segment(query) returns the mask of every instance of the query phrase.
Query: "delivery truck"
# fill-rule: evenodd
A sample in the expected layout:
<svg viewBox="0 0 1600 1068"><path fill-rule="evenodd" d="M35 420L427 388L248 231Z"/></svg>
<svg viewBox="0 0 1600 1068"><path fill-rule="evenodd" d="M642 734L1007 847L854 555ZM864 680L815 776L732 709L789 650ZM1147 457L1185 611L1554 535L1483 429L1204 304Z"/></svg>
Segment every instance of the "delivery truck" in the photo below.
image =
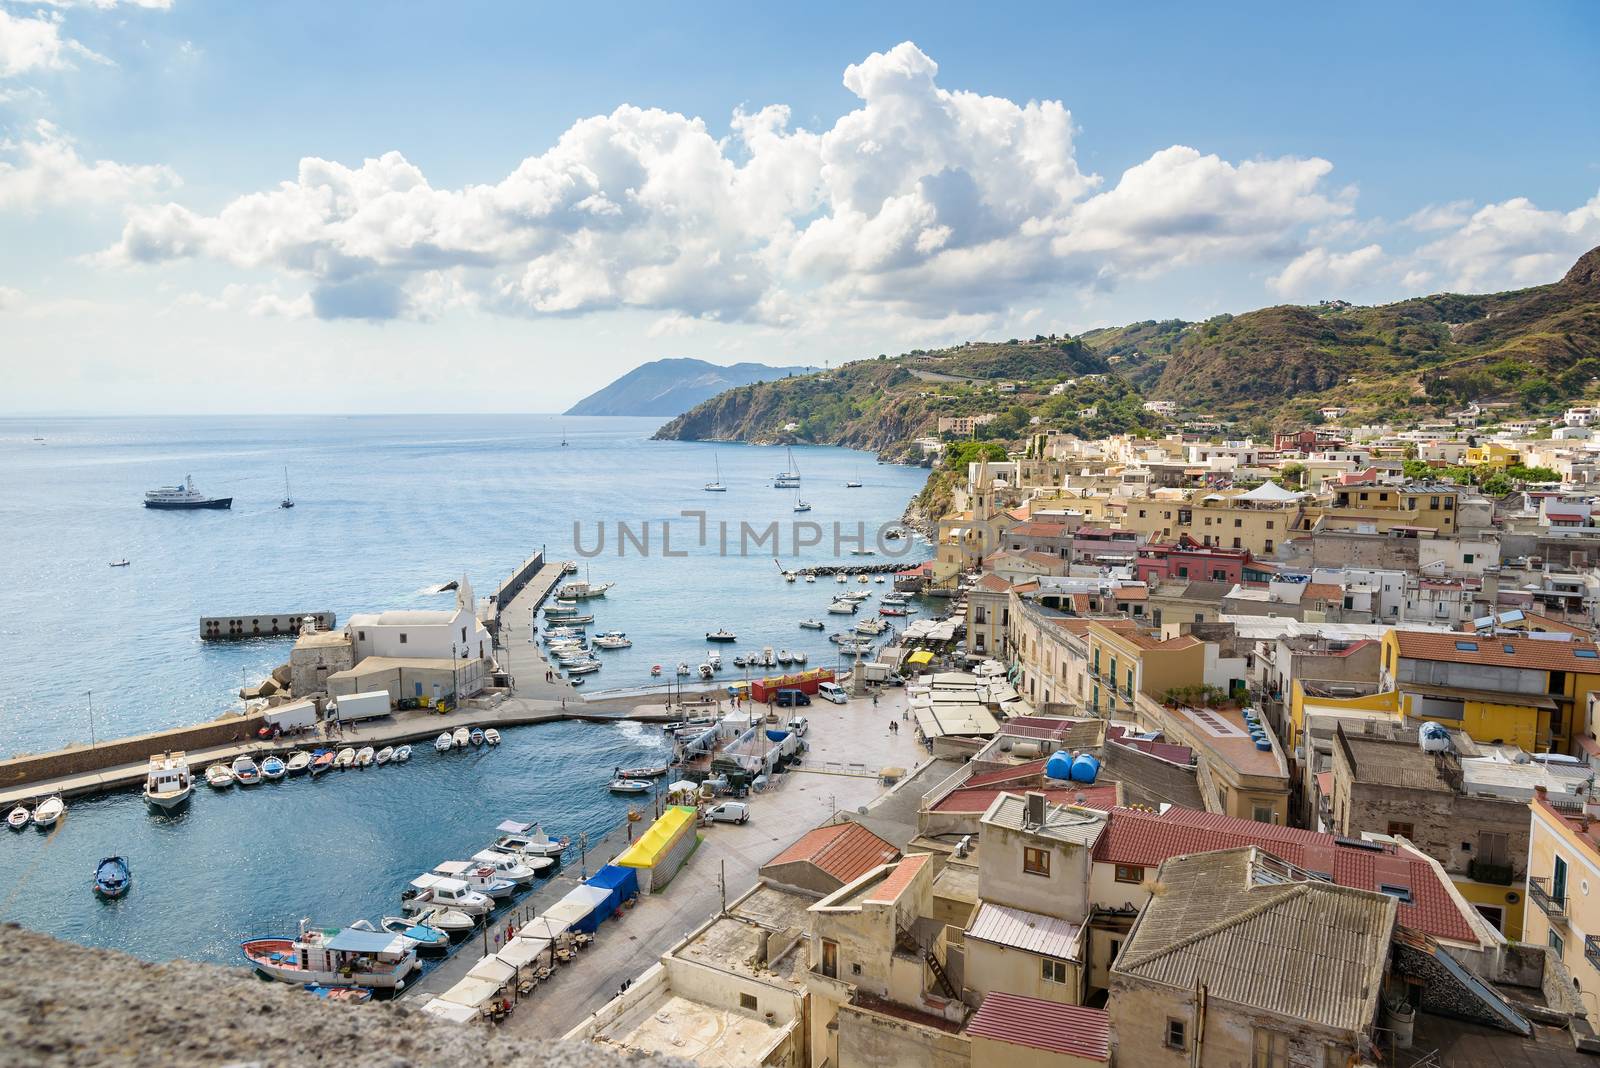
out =
<svg viewBox="0 0 1600 1068"><path fill-rule="evenodd" d="M287 733L315 726L318 717L315 704L309 700L289 702L268 710L264 714L264 720L269 727L276 728L279 733Z"/></svg>
<svg viewBox="0 0 1600 1068"><path fill-rule="evenodd" d="M345 723L390 715L390 694L385 690L339 696L334 699L334 718Z"/></svg>

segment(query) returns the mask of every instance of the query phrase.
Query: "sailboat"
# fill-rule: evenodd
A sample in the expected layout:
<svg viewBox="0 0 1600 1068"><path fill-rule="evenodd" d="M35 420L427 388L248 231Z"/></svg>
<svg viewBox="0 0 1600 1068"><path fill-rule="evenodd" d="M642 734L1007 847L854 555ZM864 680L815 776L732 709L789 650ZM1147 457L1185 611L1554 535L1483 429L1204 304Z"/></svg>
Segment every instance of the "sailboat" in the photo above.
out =
<svg viewBox="0 0 1600 1068"><path fill-rule="evenodd" d="M787 469L774 476L774 488L798 488L800 484L800 475L790 447L786 445Z"/></svg>
<svg viewBox="0 0 1600 1068"><path fill-rule="evenodd" d="M726 488L720 479L720 464L716 453L714 451L714 460L716 475L714 480L705 484L704 491L709 492L726 492Z"/></svg>
<svg viewBox="0 0 1600 1068"><path fill-rule="evenodd" d="M812 506L797 494L793 511L797 513L805 512L809 512Z"/></svg>
<svg viewBox="0 0 1600 1068"><path fill-rule="evenodd" d="M560 443L561 447L567 447L569 443L565 434L565 430L563 426L562 431L562 438Z"/></svg>
<svg viewBox="0 0 1600 1068"><path fill-rule="evenodd" d="M846 488L862 488L862 483L859 479L859 470L857 469L854 476L845 483Z"/></svg>
<svg viewBox="0 0 1600 1068"><path fill-rule="evenodd" d="M289 509L296 506L291 494L286 464L284 468L285 492L284 498L280 501L280 507L284 509Z"/></svg>

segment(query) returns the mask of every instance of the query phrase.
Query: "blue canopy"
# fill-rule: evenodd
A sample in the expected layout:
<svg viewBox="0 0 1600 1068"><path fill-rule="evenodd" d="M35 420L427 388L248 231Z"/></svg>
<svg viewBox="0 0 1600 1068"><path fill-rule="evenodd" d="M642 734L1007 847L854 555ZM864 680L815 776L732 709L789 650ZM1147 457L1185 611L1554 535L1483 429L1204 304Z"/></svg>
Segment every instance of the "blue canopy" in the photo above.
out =
<svg viewBox="0 0 1600 1068"><path fill-rule="evenodd" d="M608 864L602 867L587 881L587 885L610 892L605 901L596 907L591 918L596 925L612 914L625 899L638 896L637 872L634 868Z"/></svg>
<svg viewBox="0 0 1600 1068"><path fill-rule="evenodd" d="M378 953L395 951L393 947L400 937L390 932L370 932L345 928L328 940L327 948L332 951L356 953Z"/></svg>

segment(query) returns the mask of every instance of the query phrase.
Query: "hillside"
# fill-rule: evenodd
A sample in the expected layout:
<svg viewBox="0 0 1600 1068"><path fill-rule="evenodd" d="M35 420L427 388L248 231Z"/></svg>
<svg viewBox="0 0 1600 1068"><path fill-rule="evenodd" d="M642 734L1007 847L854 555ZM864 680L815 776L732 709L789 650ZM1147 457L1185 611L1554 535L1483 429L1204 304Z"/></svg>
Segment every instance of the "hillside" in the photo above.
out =
<svg viewBox="0 0 1600 1068"><path fill-rule="evenodd" d="M687 411L703 401L733 387L814 372L814 367L774 367L753 362L722 366L691 358L667 358L643 364L570 407L565 414L579 416L674 416Z"/></svg>
<svg viewBox="0 0 1600 1068"><path fill-rule="evenodd" d="M1158 429L1162 420L1142 408L1147 400L1175 401L1188 417L1230 419L1252 434L1302 422L1327 405L1348 408L1353 419L1410 421L1437 418L1470 401L1498 404L1507 415L1548 414L1586 393L1600 374L1600 248L1585 254L1561 281L1528 289L1484 295L1437 294L1368 308L1335 301L1309 306L1275 306L1195 323L1158 319L1090 331L1078 337L984 342L853 362L830 371L737 387L710 398L662 427L656 437L691 440L804 441L875 449L890 459L920 455L911 440L936 433L940 416L994 415L974 436L1016 443L1035 427L1092 436Z"/></svg>

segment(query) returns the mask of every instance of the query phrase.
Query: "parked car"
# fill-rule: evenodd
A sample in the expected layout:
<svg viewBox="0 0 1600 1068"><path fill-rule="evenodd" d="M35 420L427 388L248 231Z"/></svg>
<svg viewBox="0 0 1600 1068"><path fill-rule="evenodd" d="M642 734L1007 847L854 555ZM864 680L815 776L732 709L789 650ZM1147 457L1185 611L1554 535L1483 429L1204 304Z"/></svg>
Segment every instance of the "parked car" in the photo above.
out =
<svg viewBox="0 0 1600 1068"><path fill-rule="evenodd" d="M848 696L842 687L833 682L823 682L818 685L817 693L819 697L837 704L845 704L848 700Z"/></svg>
<svg viewBox="0 0 1600 1068"><path fill-rule="evenodd" d="M742 824L747 823L749 818L749 805L739 801L724 801L706 810L705 817L709 822L724 822Z"/></svg>
<svg viewBox="0 0 1600 1068"><path fill-rule="evenodd" d="M809 706L811 702L809 695L798 689L782 689L777 692L775 703L778 707L792 707Z"/></svg>
<svg viewBox="0 0 1600 1068"><path fill-rule="evenodd" d="M788 721L786 728L797 735L802 736L807 735L809 728L809 722L806 716L797 716Z"/></svg>

